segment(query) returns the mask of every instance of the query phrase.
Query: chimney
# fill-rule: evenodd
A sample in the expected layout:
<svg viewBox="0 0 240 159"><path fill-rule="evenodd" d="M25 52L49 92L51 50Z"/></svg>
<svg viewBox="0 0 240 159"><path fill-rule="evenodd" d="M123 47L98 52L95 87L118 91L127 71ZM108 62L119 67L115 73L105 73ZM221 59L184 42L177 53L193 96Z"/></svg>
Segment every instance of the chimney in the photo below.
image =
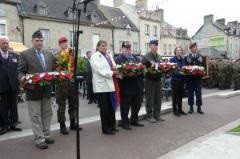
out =
<svg viewBox="0 0 240 159"><path fill-rule="evenodd" d="M148 10L148 0L136 0L136 4L137 8L141 10L142 9Z"/></svg>
<svg viewBox="0 0 240 159"><path fill-rule="evenodd" d="M100 1L101 0L96 0L95 3L97 6L97 7L101 4Z"/></svg>
<svg viewBox="0 0 240 159"><path fill-rule="evenodd" d="M233 22L228 22L227 26L228 25L230 27L237 28L238 22L239 21L231 21Z"/></svg>
<svg viewBox="0 0 240 159"><path fill-rule="evenodd" d="M225 25L225 19L223 18L221 19L217 19L216 22L220 24Z"/></svg>
<svg viewBox="0 0 240 159"><path fill-rule="evenodd" d="M158 13L158 20L161 20L159 21L164 22L164 10L163 9L159 9L155 11Z"/></svg>
<svg viewBox="0 0 240 159"><path fill-rule="evenodd" d="M211 14L212 15L208 15L204 16L204 24L212 24L213 22L213 18L215 17Z"/></svg>
<svg viewBox="0 0 240 159"><path fill-rule="evenodd" d="M113 5L114 7L118 7L124 4L125 2L125 0L113 0Z"/></svg>

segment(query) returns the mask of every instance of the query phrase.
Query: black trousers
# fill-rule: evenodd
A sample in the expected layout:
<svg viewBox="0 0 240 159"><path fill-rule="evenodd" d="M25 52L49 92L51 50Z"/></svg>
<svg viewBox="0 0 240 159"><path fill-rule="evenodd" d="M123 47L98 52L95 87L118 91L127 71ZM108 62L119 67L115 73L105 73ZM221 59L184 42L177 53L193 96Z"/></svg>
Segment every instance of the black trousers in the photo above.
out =
<svg viewBox="0 0 240 159"><path fill-rule="evenodd" d="M182 101L184 94L184 80L173 80L171 81L172 85L172 100L173 112L176 113L182 111Z"/></svg>
<svg viewBox="0 0 240 159"><path fill-rule="evenodd" d="M111 103L111 93L109 92L105 93L96 93L97 99L98 99L98 103L100 108L100 114L102 127L102 131L104 132L108 130L112 130L115 127L116 123L115 112Z"/></svg>
<svg viewBox="0 0 240 159"><path fill-rule="evenodd" d="M11 125L9 126L16 124L18 122L18 118L17 101L17 92L11 91L9 92L8 92L0 94L0 126L6 126Z"/></svg>
<svg viewBox="0 0 240 159"><path fill-rule="evenodd" d="M194 92L196 96L196 105L200 107L201 105L202 107L202 79L196 79L194 80L188 80L187 85L188 83L188 102L189 106L193 106L194 104Z"/></svg>
<svg viewBox="0 0 240 159"><path fill-rule="evenodd" d="M138 121L138 114L140 110L141 106L141 91L140 93L125 95L127 94L121 94L120 106L121 118L121 124L125 125L129 125L131 121L131 123L137 123ZM131 108L131 116L130 121L128 117L128 116L130 108Z"/></svg>
<svg viewBox="0 0 240 159"><path fill-rule="evenodd" d="M88 100L92 102L94 102L96 99L95 94L93 92L93 87L92 83L89 83L88 81L87 86L87 90Z"/></svg>

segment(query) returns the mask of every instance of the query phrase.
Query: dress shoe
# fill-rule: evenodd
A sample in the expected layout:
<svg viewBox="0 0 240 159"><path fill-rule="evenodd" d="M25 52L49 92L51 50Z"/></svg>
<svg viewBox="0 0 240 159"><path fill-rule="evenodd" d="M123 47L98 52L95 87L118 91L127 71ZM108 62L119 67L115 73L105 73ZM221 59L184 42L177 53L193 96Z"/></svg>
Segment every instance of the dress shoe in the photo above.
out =
<svg viewBox="0 0 240 159"><path fill-rule="evenodd" d="M159 122L164 122L165 120L159 117L156 117L155 120Z"/></svg>
<svg viewBox="0 0 240 159"><path fill-rule="evenodd" d="M36 147L42 150L47 149L48 149L48 144L47 146L46 142L41 142L39 143L35 146L38 146Z"/></svg>
<svg viewBox="0 0 240 159"><path fill-rule="evenodd" d="M172 113L174 114L174 116L180 117L181 116L180 113L176 112Z"/></svg>
<svg viewBox="0 0 240 159"><path fill-rule="evenodd" d="M151 123L156 123L157 122L155 118L151 117L147 118L147 121Z"/></svg>
<svg viewBox="0 0 240 159"><path fill-rule="evenodd" d="M76 123L74 127L73 124L71 127L70 125L70 130L77 130L77 128ZM79 126L79 131L82 131L82 127Z"/></svg>
<svg viewBox="0 0 240 159"><path fill-rule="evenodd" d="M69 131L68 131L66 126L65 123L66 122L61 122L60 125L60 133L64 135L68 135L69 133Z"/></svg>
<svg viewBox="0 0 240 159"><path fill-rule="evenodd" d="M128 125L123 125L125 124L119 126L126 130L132 130L132 128Z"/></svg>
<svg viewBox="0 0 240 159"><path fill-rule="evenodd" d="M0 135L2 135L8 132L8 126L3 126L0 132Z"/></svg>
<svg viewBox="0 0 240 159"><path fill-rule="evenodd" d="M54 144L55 142L56 141L52 138L46 138L45 141L46 144Z"/></svg>
<svg viewBox="0 0 240 159"><path fill-rule="evenodd" d="M17 124L10 126L10 130L15 131L22 131L22 127L21 129Z"/></svg>
<svg viewBox="0 0 240 159"><path fill-rule="evenodd" d="M188 112L190 114L192 114L194 111L193 106L190 106L190 108Z"/></svg>
<svg viewBox="0 0 240 159"><path fill-rule="evenodd" d="M140 124L139 122L134 122L130 124L133 126L140 127L144 127L144 124Z"/></svg>
<svg viewBox="0 0 240 159"><path fill-rule="evenodd" d="M119 130L118 129L114 127L113 129L112 127L112 131L115 132L119 132Z"/></svg>
<svg viewBox="0 0 240 159"><path fill-rule="evenodd" d="M97 101L95 99L94 104L97 104Z"/></svg>
<svg viewBox="0 0 240 159"><path fill-rule="evenodd" d="M115 133L111 130L106 130L102 132L103 134L110 135L115 135Z"/></svg>
<svg viewBox="0 0 240 159"><path fill-rule="evenodd" d="M94 101L89 101L88 104L92 104L93 102Z"/></svg>
<svg viewBox="0 0 240 159"><path fill-rule="evenodd" d="M200 114L204 114L204 113L201 108L200 105L197 110L198 113Z"/></svg>
<svg viewBox="0 0 240 159"><path fill-rule="evenodd" d="M77 130L77 125L75 121L75 119L70 119L70 129L73 130ZM81 132L82 129L79 125L79 129Z"/></svg>
<svg viewBox="0 0 240 159"><path fill-rule="evenodd" d="M188 114L183 111L179 111L179 114L183 115L187 115Z"/></svg>

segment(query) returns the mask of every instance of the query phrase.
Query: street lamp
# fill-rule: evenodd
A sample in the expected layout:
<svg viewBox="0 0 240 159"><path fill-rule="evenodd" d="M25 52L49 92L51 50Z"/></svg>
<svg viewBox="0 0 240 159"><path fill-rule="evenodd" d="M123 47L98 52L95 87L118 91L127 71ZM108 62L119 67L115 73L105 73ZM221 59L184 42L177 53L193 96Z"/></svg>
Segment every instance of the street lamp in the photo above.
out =
<svg viewBox="0 0 240 159"><path fill-rule="evenodd" d="M74 52L74 93L78 98L78 87L77 70L78 52L79 46L78 48L79 42L79 36L84 32L80 30L80 20L82 11L82 9L85 14L86 12L88 3L96 0L82 0L78 2L76 1L78 0L73 0L73 5L71 9L72 9L73 15L73 32L74 40L73 38L74 44L73 50ZM77 97L76 119L77 120L76 127L76 158L79 159L80 159L80 139L79 120L79 100ZM79 9L79 5L80 5L83 4L83 8Z"/></svg>

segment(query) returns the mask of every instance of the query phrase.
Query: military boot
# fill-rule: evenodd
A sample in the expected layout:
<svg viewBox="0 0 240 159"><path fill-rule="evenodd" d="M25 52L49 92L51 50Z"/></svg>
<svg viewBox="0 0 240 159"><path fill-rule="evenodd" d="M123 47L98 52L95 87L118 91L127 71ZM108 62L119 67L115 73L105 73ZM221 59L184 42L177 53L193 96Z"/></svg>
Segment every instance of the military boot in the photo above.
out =
<svg viewBox="0 0 240 159"><path fill-rule="evenodd" d="M194 111L193 106L190 106L190 108L188 112L190 114L192 114Z"/></svg>
<svg viewBox="0 0 240 159"><path fill-rule="evenodd" d="M197 112L200 114L204 114L204 113L201 108L201 106L198 106Z"/></svg>
<svg viewBox="0 0 240 159"><path fill-rule="evenodd" d="M75 121L75 118L71 118L73 119L70 119L70 129L73 130L77 130L77 125ZM82 129L80 126L79 128L80 132Z"/></svg>
<svg viewBox="0 0 240 159"><path fill-rule="evenodd" d="M69 133L66 127L65 122L60 122L60 133L64 135L68 135Z"/></svg>

